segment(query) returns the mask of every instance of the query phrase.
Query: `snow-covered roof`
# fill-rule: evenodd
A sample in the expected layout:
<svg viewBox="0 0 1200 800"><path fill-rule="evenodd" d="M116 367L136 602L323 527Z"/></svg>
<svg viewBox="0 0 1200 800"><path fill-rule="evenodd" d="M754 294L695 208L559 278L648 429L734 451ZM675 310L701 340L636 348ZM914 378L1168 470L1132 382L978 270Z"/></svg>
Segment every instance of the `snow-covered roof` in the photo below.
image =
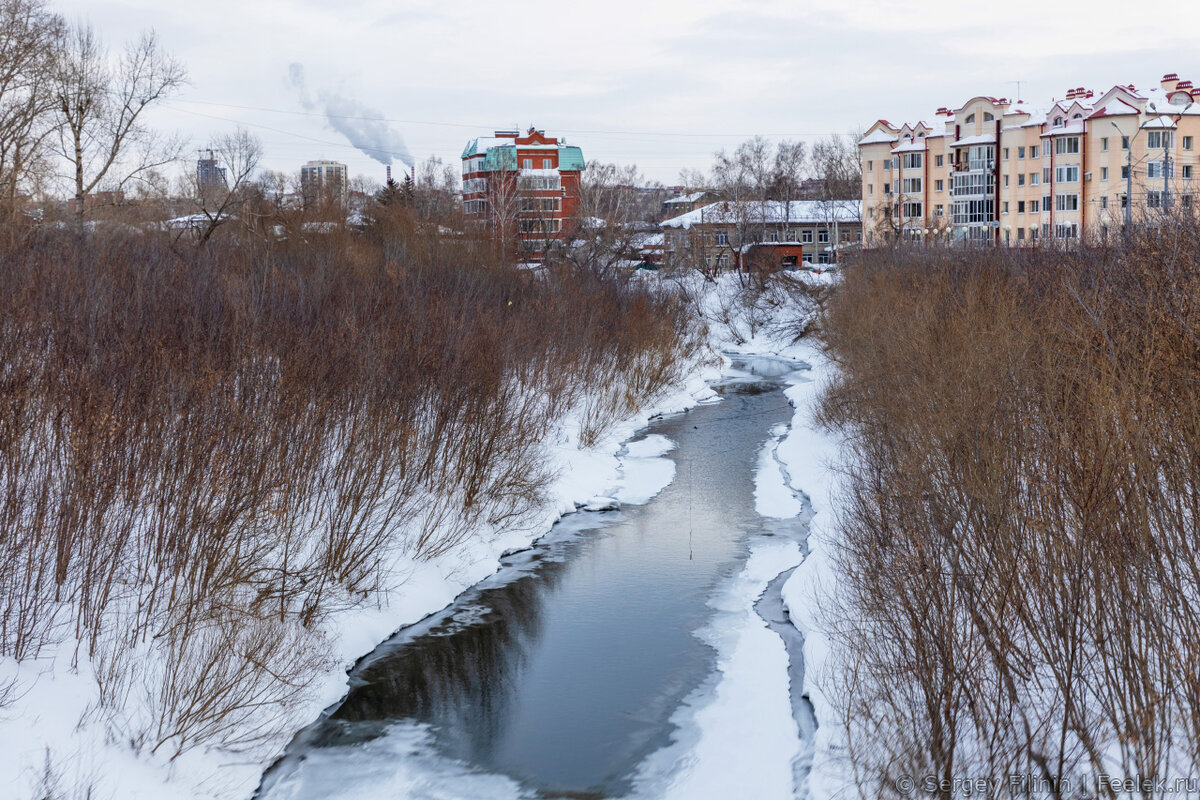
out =
<svg viewBox="0 0 1200 800"><path fill-rule="evenodd" d="M857 144L862 145L880 143L889 143L897 140L897 134L891 133L883 129L879 129L861 138Z"/></svg>
<svg viewBox="0 0 1200 800"><path fill-rule="evenodd" d="M1074 120L1069 124L1056 128L1052 128L1041 134L1041 138L1046 138L1063 135L1079 135L1084 133L1084 126L1082 120Z"/></svg>
<svg viewBox="0 0 1200 800"><path fill-rule="evenodd" d="M703 191L698 191L678 196L665 201L666 204L686 204L693 203L703 198L707 192Z"/></svg>
<svg viewBox="0 0 1200 800"><path fill-rule="evenodd" d="M907 141L892 149L891 153L898 153L920 151L925 151L927 148L924 138L917 138L919 139Z"/></svg>
<svg viewBox="0 0 1200 800"><path fill-rule="evenodd" d="M1134 115L1142 113L1137 107L1132 105L1120 97L1113 97L1103 107L1096 110L1091 114L1089 118L1108 116Z"/></svg>
<svg viewBox="0 0 1200 800"><path fill-rule="evenodd" d="M558 177L560 174L560 170L553 168L540 169L528 168L520 169L520 177Z"/></svg>
<svg viewBox="0 0 1200 800"><path fill-rule="evenodd" d="M1150 119L1143 123L1140 127L1148 129L1172 129L1176 128L1176 124L1174 120L1164 114L1160 116Z"/></svg>
<svg viewBox="0 0 1200 800"><path fill-rule="evenodd" d="M857 223L861 221L861 209L859 201L793 201L789 204L781 201L742 201L738 202L723 201L709 204L685 214L671 218L661 223L663 227L687 229L698 224L731 224L740 222L755 224L780 224L786 220L791 224Z"/></svg>
<svg viewBox="0 0 1200 800"><path fill-rule="evenodd" d="M982 144L990 144L996 141L995 133L964 137L952 143L953 146L966 146Z"/></svg>

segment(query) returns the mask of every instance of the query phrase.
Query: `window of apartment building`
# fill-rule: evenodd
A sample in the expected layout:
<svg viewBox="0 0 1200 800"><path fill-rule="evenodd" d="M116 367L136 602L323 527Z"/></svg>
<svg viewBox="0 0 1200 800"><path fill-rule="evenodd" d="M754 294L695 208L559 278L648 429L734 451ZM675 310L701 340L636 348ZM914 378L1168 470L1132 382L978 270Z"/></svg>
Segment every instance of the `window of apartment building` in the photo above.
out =
<svg viewBox="0 0 1200 800"><path fill-rule="evenodd" d="M1034 186L1039 185L1039 174L1035 172L1029 174L1029 185Z"/></svg>
<svg viewBox="0 0 1200 800"><path fill-rule="evenodd" d="M1128 195L1120 195L1121 203L1121 208L1124 209L1128 207Z"/></svg>
<svg viewBox="0 0 1200 800"><path fill-rule="evenodd" d="M918 169L923 167L923 153L907 153L902 156L902 164L905 169Z"/></svg>
<svg viewBox="0 0 1200 800"><path fill-rule="evenodd" d="M1147 134L1147 149L1166 149L1170 148L1172 141L1172 135L1170 131L1149 131Z"/></svg>
<svg viewBox="0 0 1200 800"><path fill-rule="evenodd" d="M868 161L866 163L868 173L869 172L873 172L873 161Z"/></svg>
<svg viewBox="0 0 1200 800"><path fill-rule="evenodd" d="M1054 118L1053 125L1055 127L1063 127L1065 122L1063 117L1059 116Z"/></svg>
<svg viewBox="0 0 1200 800"><path fill-rule="evenodd" d="M714 236L714 243L718 245L728 245L728 234L725 232L717 232Z"/></svg>
<svg viewBox="0 0 1200 800"><path fill-rule="evenodd" d="M1026 177L1025 173L1019 173L1017 176L1017 183L1018 187L1022 187L1026 185Z"/></svg>
<svg viewBox="0 0 1200 800"><path fill-rule="evenodd" d="M1073 223L1060 223L1055 226L1055 238L1062 239L1073 239L1078 237L1078 224Z"/></svg>
<svg viewBox="0 0 1200 800"><path fill-rule="evenodd" d="M779 240L779 236L777 232L770 232L768 241L772 243L777 243Z"/></svg>
<svg viewBox="0 0 1200 800"><path fill-rule="evenodd" d="M882 161L883 167L885 171L891 171L891 159L886 159Z"/></svg>
<svg viewBox="0 0 1200 800"><path fill-rule="evenodd" d="M1104 181L1108 180L1108 167L1101 167L1101 180Z"/></svg>
<svg viewBox="0 0 1200 800"><path fill-rule="evenodd" d="M1017 229L1017 237L1018 241L1023 241L1025 238L1025 230L1023 227Z"/></svg>
<svg viewBox="0 0 1200 800"><path fill-rule="evenodd" d="M935 190L939 192L944 191L944 180L940 179L935 180Z"/></svg>
<svg viewBox="0 0 1200 800"><path fill-rule="evenodd" d="M813 243L813 230L805 230L801 232L801 243L805 244L809 244Z"/></svg>
<svg viewBox="0 0 1200 800"><path fill-rule="evenodd" d="M1100 141L1101 145L1101 151L1108 151L1109 147L1108 142L1108 137L1101 137Z"/></svg>
<svg viewBox="0 0 1200 800"><path fill-rule="evenodd" d="M797 242L797 235L795 230L791 230L789 229L786 233L786 241L791 242Z"/></svg>
<svg viewBox="0 0 1200 800"><path fill-rule="evenodd" d="M941 204L937 204L935 207L935 217L944 217L944 206Z"/></svg>
<svg viewBox="0 0 1200 800"><path fill-rule="evenodd" d="M890 184L885 182L883 185L883 193L886 194L890 194L891 191Z"/></svg>
<svg viewBox="0 0 1200 800"><path fill-rule="evenodd" d="M1147 178L1161 179L1164 178L1164 161L1151 161L1147 163ZM1165 171L1166 177L1170 177L1171 170L1168 166Z"/></svg>
<svg viewBox="0 0 1200 800"><path fill-rule="evenodd" d="M1185 208L1192 208L1192 194L1185 194L1181 196L1181 205Z"/></svg>
<svg viewBox="0 0 1200 800"><path fill-rule="evenodd" d="M1026 147L1022 146L1017 147L1018 159L1025 159L1026 155Z"/></svg>
<svg viewBox="0 0 1200 800"><path fill-rule="evenodd" d="M1010 182L1010 177L1007 173L1003 177L1003 186L1008 189Z"/></svg>
<svg viewBox="0 0 1200 800"><path fill-rule="evenodd" d="M1077 211L1079 206L1079 196L1074 194L1069 195L1057 195L1055 198L1055 211Z"/></svg>
<svg viewBox="0 0 1200 800"><path fill-rule="evenodd" d="M873 184L869 185L868 186L868 195L873 195L873 188L874 188Z"/></svg>
<svg viewBox="0 0 1200 800"><path fill-rule="evenodd" d="M1039 146L1035 145L1030 147L1030 158L1035 159L1039 157Z"/></svg>
<svg viewBox="0 0 1200 800"><path fill-rule="evenodd" d="M1043 195L1042 200L1042 208L1047 211L1049 211L1051 206L1051 195Z"/></svg>
<svg viewBox="0 0 1200 800"><path fill-rule="evenodd" d="M899 156L895 156L892 160L892 164L894 169L900 169L900 160Z"/></svg>
<svg viewBox="0 0 1200 800"><path fill-rule="evenodd" d="M1040 200L1030 200L1029 203L1029 207L1030 213L1040 213Z"/></svg>
<svg viewBox="0 0 1200 800"><path fill-rule="evenodd" d="M1055 181L1059 183L1079 182L1079 165L1058 166L1055 171Z"/></svg>
<svg viewBox="0 0 1200 800"><path fill-rule="evenodd" d="M1162 207L1162 193L1159 191L1149 191L1147 194L1147 206L1150 208L1158 208Z"/></svg>
<svg viewBox="0 0 1200 800"><path fill-rule="evenodd" d="M1101 196L1101 209L1108 209L1108 198L1105 194L1105 196Z"/></svg>
<svg viewBox="0 0 1200 800"><path fill-rule="evenodd" d="M542 158L542 169L552 169L553 162L551 158Z"/></svg>
<svg viewBox="0 0 1200 800"><path fill-rule="evenodd" d="M943 167L944 163L944 155L935 155L935 165L938 167Z"/></svg>
<svg viewBox="0 0 1200 800"><path fill-rule="evenodd" d="M964 124L971 124L975 122L975 114L973 113L965 117Z"/></svg>
<svg viewBox="0 0 1200 800"><path fill-rule="evenodd" d="M1078 154L1080 151L1080 140L1078 136L1068 136L1055 139L1055 154Z"/></svg>
<svg viewBox="0 0 1200 800"><path fill-rule="evenodd" d="M916 177L918 178L904 178L902 181L902 192L905 194L911 194L920 193L922 190L922 178Z"/></svg>
<svg viewBox="0 0 1200 800"><path fill-rule="evenodd" d="M1121 179L1128 179L1130 176L1129 172L1131 168L1127 165L1121 167Z"/></svg>
<svg viewBox="0 0 1200 800"><path fill-rule="evenodd" d="M1017 201L1017 214L1024 214L1026 209L1025 207L1026 205L1025 201Z"/></svg>
<svg viewBox="0 0 1200 800"><path fill-rule="evenodd" d="M1005 147L1007 148L1003 148L1003 157L1002 155L1003 160L1009 160L1010 156L1010 148Z"/></svg>
<svg viewBox="0 0 1200 800"><path fill-rule="evenodd" d="M1042 224L1041 229L1041 235L1045 238L1049 238L1052 234L1052 228L1051 223L1047 222Z"/></svg>
<svg viewBox="0 0 1200 800"><path fill-rule="evenodd" d="M1130 146L1130 138L1127 136L1121 136L1121 150L1128 150Z"/></svg>
<svg viewBox="0 0 1200 800"><path fill-rule="evenodd" d="M829 243L829 230L822 230L818 232L817 239L818 243Z"/></svg>
<svg viewBox="0 0 1200 800"><path fill-rule="evenodd" d="M1040 233L1036 227L1031 227L1029 230L1031 240L1035 241L1039 238L1038 234Z"/></svg>
<svg viewBox="0 0 1200 800"><path fill-rule="evenodd" d="M902 215L906 218L918 218L923 216L923 208L921 202L907 202L902 205Z"/></svg>
<svg viewBox="0 0 1200 800"><path fill-rule="evenodd" d="M829 259L831 255L827 252L821 251L823 252L818 253L817 260L817 264L826 264L830 263Z"/></svg>
<svg viewBox="0 0 1200 800"><path fill-rule="evenodd" d="M1182 148L1185 150L1193 150L1193 136L1183 136L1182 139Z"/></svg>
<svg viewBox="0 0 1200 800"><path fill-rule="evenodd" d="M1002 213L1007 214L1009 213L1009 202L1005 200L1002 204Z"/></svg>
<svg viewBox="0 0 1200 800"><path fill-rule="evenodd" d="M533 162L532 158L524 158L522 164L524 169L532 169Z"/></svg>
<svg viewBox="0 0 1200 800"><path fill-rule="evenodd" d="M1187 179L1192 179L1193 175L1193 165L1183 165L1181 168L1181 172L1182 178Z"/></svg>
<svg viewBox="0 0 1200 800"><path fill-rule="evenodd" d="M1049 184L1052 178L1052 172L1050 167L1044 167L1042 171L1042 182L1048 184Z"/></svg>

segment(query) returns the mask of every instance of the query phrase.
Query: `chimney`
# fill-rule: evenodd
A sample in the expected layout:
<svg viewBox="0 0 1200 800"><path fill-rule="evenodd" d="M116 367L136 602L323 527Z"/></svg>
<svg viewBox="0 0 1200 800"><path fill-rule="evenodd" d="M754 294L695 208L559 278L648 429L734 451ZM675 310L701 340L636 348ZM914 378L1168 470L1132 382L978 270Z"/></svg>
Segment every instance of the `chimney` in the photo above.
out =
<svg viewBox="0 0 1200 800"><path fill-rule="evenodd" d="M1161 83L1161 88L1165 91L1170 92L1175 90L1179 81L1177 73L1168 73L1163 76Z"/></svg>

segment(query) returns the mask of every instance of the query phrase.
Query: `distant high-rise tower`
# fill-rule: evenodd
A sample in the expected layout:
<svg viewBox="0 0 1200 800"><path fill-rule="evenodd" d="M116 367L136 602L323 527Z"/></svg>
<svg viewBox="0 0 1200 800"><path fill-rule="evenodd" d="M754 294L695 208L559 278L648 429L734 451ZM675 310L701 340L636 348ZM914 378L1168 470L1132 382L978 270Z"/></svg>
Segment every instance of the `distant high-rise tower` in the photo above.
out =
<svg viewBox="0 0 1200 800"><path fill-rule="evenodd" d="M347 200L348 170L346 164L324 160L307 162L301 169L301 184L304 201L306 206L324 201L342 203Z"/></svg>
<svg viewBox="0 0 1200 800"><path fill-rule="evenodd" d="M213 149L198 150L199 155L196 168L197 184L198 189L202 192L213 189L223 189L227 187L227 176L226 169L220 166Z"/></svg>

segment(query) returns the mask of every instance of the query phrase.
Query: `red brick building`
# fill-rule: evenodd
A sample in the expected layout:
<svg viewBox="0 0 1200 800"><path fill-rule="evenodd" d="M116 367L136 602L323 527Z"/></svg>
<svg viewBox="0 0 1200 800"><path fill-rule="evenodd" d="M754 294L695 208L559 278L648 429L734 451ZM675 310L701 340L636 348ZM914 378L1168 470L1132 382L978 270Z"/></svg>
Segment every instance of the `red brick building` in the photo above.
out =
<svg viewBox="0 0 1200 800"><path fill-rule="evenodd" d="M528 261L541 261L551 243L572 234L579 202L581 172L585 167L581 149L531 127L523 137L518 131L496 131L493 136L470 140L463 152L463 204L468 218L490 226L518 258Z"/></svg>

